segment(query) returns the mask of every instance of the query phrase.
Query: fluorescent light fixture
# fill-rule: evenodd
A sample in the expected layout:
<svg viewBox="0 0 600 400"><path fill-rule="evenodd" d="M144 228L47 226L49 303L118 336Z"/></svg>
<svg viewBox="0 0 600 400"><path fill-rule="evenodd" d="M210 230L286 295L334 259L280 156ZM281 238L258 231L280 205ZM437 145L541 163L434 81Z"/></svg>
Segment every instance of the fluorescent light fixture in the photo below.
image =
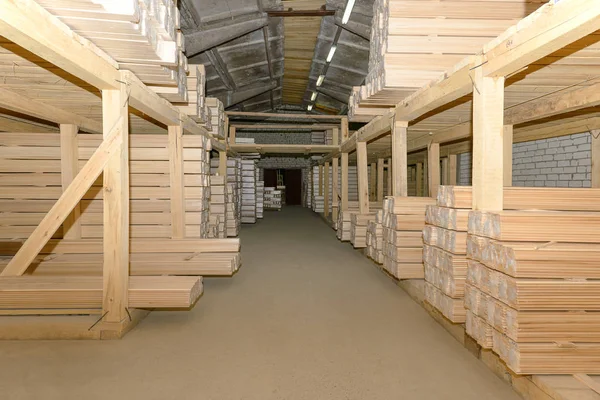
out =
<svg viewBox="0 0 600 400"><path fill-rule="evenodd" d="M317 96L317 92L313 92L311 96L311 101L313 101L314 102Z"/></svg>
<svg viewBox="0 0 600 400"><path fill-rule="evenodd" d="M332 59L334 55L337 48L337 46L335 45L333 45L330 50L326 60L327 63L331 62Z"/></svg>
<svg viewBox="0 0 600 400"><path fill-rule="evenodd" d="M318 78L316 85L318 87L322 85L320 84L322 84L325 77L324 75L320 75Z"/></svg>
<svg viewBox="0 0 600 400"><path fill-rule="evenodd" d="M310 111L312 110L313 106L314 105L310 104L307 106L307 110Z"/></svg>
<svg viewBox="0 0 600 400"><path fill-rule="evenodd" d="M355 2L355 0L348 0L342 19L342 24L346 24L349 21L350 15L354 6Z"/></svg>

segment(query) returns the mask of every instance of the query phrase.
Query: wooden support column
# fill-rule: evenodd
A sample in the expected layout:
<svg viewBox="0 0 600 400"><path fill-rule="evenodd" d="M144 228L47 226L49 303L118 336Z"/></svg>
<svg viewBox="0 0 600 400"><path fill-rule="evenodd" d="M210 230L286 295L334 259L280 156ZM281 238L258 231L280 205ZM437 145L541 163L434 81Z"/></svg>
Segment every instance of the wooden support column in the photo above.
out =
<svg viewBox="0 0 600 400"><path fill-rule="evenodd" d="M379 158L377 162L377 202L381 202L383 201L384 193L384 160L383 158Z"/></svg>
<svg viewBox="0 0 600 400"><path fill-rule="evenodd" d="M103 181L103 246L104 250L103 263L103 323L124 323L128 317L129 259L129 176L128 97L126 84L121 84L119 90L102 90L102 105L104 136L106 138L115 123L120 122L121 141L119 149L109 160L104 170Z"/></svg>
<svg viewBox="0 0 600 400"><path fill-rule="evenodd" d="M364 214L369 213L369 188L368 173L367 150L367 146L366 142L357 142L356 152L357 154L357 164L358 186L359 213Z"/></svg>
<svg viewBox="0 0 600 400"><path fill-rule="evenodd" d="M332 207L333 205L332 212L332 218L335 223L338 217L339 207L339 174L338 163L339 159L337 157L333 157L332 160Z"/></svg>
<svg viewBox="0 0 600 400"><path fill-rule="evenodd" d="M335 145L340 145L340 140L339 129L336 127L332 129L332 144Z"/></svg>
<svg viewBox="0 0 600 400"><path fill-rule="evenodd" d="M416 172L416 190L417 196L423 196L423 163L417 163Z"/></svg>
<svg viewBox="0 0 600 400"><path fill-rule="evenodd" d="M449 179L449 162L448 157L445 157L441 158L441 184L444 185L448 185Z"/></svg>
<svg viewBox="0 0 600 400"><path fill-rule="evenodd" d="M180 239L185 237L185 206L184 183L183 154L183 130L181 125L168 126L168 147L170 175L170 199L171 221L171 237L174 239Z"/></svg>
<svg viewBox="0 0 600 400"><path fill-rule="evenodd" d="M457 155L455 154L450 154L448 158L449 160L449 178L448 185L455 186L457 183Z"/></svg>
<svg viewBox="0 0 600 400"><path fill-rule="evenodd" d="M504 104L504 77L484 77L482 68L475 68L475 73L473 99L473 164L472 171L473 183L473 210L499 211L503 209L503 181L504 177L503 166L503 136L504 128L503 124Z"/></svg>
<svg viewBox="0 0 600 400"><path fill-rule="evenodd" d="M219 151L219 163L218 172L220 176L224 176L225 178L225 183L227 183L227 152L225 151Z"/></svg>
<svg viewBox="0 0 600 400"><path fill-rule="evenodd" d="M323 165L319 165L318 172L319 174L318 179L318 183L319 193L318 191L319 196L322 196L323 194Z"/></svg>
<svg viewBox="0 0 600 400"><path fill-rule="evenodd" d="M370 201L374 201L376 200L377 190L377 163L371 163L370 165L369 180L369 197Z"/></svg>
<svg viewBox="0 0 600 400"><path fill-rule="evenodd" d="M600 130L592 130L590 131L592 141L591 154L592 161L591 162L591 186L594 188L600 188Z"/></svg>
<svg viewBox="0 0 600 400"><path fill-rule="evenodd" d="M387 195L389 196L393 196L393 192L392 173L392 160L390 157L387 161L387 167L386 165L387 171L387 177L386 175L387 183Z"/></svg>
<svg viewBox="0 0 600 400"><path fill-rule="evenodd" d="M327 161L324 166L324 213L325 217L329 217L330 192L329 188L330 166L329 161L328 163Z"/></svg>
<svg viewBox="0 0 600 400"><path fill-rule="evenodd" d="M60 124L60 131L61 161L61 180L63 193L67 189L77 174L79 169L78 163L79 159L78 148L78 126L70 124ZM80 204L77 204L72 211L66 218L63 224L63 237L66 239L81 239Z"/></svg>
<svg viewBox="0 0 600 400"><path fill-rule="evenodd" d="M408 121L396 121L394 124L392 134L392 166L393 186L392 195L396 197L401 196L408 196L407 156L407 133Z"/></svg>
<svg viewBox="0 0 600 400"><path fill-rule="evenodd" d="M437 193L439 188L440 182L440 160L439 143L431 143L428 147L428 163L427 167L428 171L428 196L430 197L437 198Z"/></svg>
<svg viewBox="0 0 600 400"><path fill-rule="evenodd" d="M341 211L347 211L348 209L348 153L341 153Z"/></svg>
<svg viewBox="0 0 600 400"><path fill-rule="evenodd" d="M230 126L229 131L229 137L228 137L230 146L231 145L234 145L236 142L236 127L234 126Z"/></svg>
<svg viewBox="0 0 600 400"><path fill-rule="evenodd" d="M512 170L513 158L513 125L504 125L503 130L503 185L506 187L512 187L512 176L513 168Z"/></svg>
<svg viewBox="0 0 600 400"><path fill-rule="evenodd" d="M342 117L340 126L341 132L341 138L342 142L348 139L349 135L348 122L348 118L346 117Z"/></svg>

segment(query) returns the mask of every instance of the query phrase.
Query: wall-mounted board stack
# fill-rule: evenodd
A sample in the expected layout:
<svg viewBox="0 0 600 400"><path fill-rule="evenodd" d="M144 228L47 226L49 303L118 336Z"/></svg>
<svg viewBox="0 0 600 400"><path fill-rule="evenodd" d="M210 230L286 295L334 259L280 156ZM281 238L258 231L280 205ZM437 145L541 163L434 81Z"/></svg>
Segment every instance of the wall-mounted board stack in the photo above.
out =
<svg viewBox="0 0 600 400"><path fill-rule="evenodd" d="M407 0L376 0L373 5L373 15L370 45L368 73L364 86L356 90L349 105L349 115L356 116L369 107L372 113L380 112L380 116L387 112L387 108L392 107L419 88L438 78L466 57L478 53L482 46L537 9L543 3L523 0L508 3L503 1L472 2L460 0L439 2L434 0L415 1Z"/></svg>
<svg viewBox="0 0 600 400"><path fill-rule="evenodd" d="M388 197L384 200L383 209L383 244L384 268L393 276L399 279L424 279L424 269L422 260L423 248L422 230L425 224L425 211L427 206L436 203L432 198L412 197Z"/></svg>

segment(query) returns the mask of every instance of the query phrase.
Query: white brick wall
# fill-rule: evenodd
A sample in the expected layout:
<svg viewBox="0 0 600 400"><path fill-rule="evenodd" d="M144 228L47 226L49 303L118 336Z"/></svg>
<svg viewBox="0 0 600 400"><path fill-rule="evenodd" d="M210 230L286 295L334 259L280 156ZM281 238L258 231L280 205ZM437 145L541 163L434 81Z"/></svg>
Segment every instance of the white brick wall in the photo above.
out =
<svg viewBox="0 0 600 400"><path fill-rule="evenodd" d="M268 131L270 132L245 132L247 133L240 132L236 133L236 137L245 138L254 138L256 144L311 144L311 132L280 132L282 133Z"/></svg>
<svg viewBox="0 0 600 400"><path fill-rule="evenodd" d="M588 132L566 136L513 144L513 186L534 187L591 187L591 136ZM471 185L471 153L459 154L459 169L458 185Z"/></svg>

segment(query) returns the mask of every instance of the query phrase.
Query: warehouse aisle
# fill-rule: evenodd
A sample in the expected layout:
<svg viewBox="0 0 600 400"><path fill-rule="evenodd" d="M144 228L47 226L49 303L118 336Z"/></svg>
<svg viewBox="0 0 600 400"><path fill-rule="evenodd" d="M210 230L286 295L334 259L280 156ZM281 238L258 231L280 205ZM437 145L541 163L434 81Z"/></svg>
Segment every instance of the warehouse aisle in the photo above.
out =
<svg viewBox="0 0 600 400"><path fill-rule="evenodd" d="M190 399L210 400L343 399L387 400L394 399L456 399L467 400L519 399L515 393L455 341L395 284L348 244L339 242L318 216L305 209L289 207L280 212L266 212L264 220L253 226L245 226L242 231L242 269L233 279L215 278L205 280L205 295L192 312L155 312L120 342L0 342L0 357L3 367L0 376L0 389L3 399Z"/></svg>

